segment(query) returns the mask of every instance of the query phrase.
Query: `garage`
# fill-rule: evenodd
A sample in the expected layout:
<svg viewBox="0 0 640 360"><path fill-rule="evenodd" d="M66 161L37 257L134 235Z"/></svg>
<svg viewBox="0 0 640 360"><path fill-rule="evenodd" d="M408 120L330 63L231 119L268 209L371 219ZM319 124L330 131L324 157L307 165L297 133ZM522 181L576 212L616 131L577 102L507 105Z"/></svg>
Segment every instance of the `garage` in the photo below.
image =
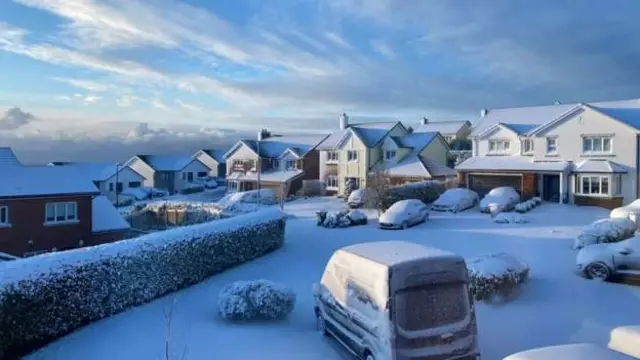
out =
<svg viewBox="0 0 640 360"><path fill-rule="evenodd" d="M522 176L519 174L495 174L489 175L481 174L468 174L468 188L475 191L482 197L488 193L492 189L498 187L510 186L520 193L521 193L522 181Z"/></svg>

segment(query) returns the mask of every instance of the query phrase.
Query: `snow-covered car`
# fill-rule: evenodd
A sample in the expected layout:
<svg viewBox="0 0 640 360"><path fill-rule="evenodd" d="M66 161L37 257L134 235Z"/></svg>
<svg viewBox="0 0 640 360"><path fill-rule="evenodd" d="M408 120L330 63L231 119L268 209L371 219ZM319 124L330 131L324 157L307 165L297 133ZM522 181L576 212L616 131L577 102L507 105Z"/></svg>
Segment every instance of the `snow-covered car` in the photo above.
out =
<svg viewBox="0 0 640 360"><path fill-rule="evenodd" d="M363 206L365 202L367 194L367 190L365 189L359 189L352 191L348 198L347 203L347 205L351 208L359 208Z"/></svg>
<svg viewBox="0 0 640 360"><path fill-rule="evenodd" d="M397 201L379 217L379 227L383 229L405 229L409 227L426 221L429 217L429 211L427 206L422 201L414 199Z"/></svg>
<svg viewBox="0 0 640 360"><path fill-rule="evenodd" d="M447 190L437 198L435 202L432 204L431 209L437 211L450 211L456 213L476 206L479 201L479 197L476 192L465 188L455 188Z"/></svg>
<svg viewBox="0 0 640 360"><path fill-rule="evenodd" d="M589 343L581 343L577 344L560 345L533 349L513 354L504 358L503 360L630 360L635 359L621 353Z"/></svg>
<svg viewBox="0 0 640 360"><path fill-rule="evenodd" d="M610 213L609 218L628 218L636 224L636 228L639 224L637 219L640 219L640 199L638 199L625 206L613 209Z"/></svg>
<svg viewBox="0 0 640 360"><path fill-rule="evenodd" d="M520 196L516 190L512 187L499 187L491 190L480 202L480 210L483 212L499 212L512 210L516 204L520 202Z"/></svg>
<svg viewBox="0 0 640 360"><path fill-rule="evenodd" d="M606 280L610 279L613 275L622 271L633 273L636 270L640 276L640 237L636 237L615 243L602 243L586 246L578 252L576 260L576 265L578 273L590 279Z"/></svg>

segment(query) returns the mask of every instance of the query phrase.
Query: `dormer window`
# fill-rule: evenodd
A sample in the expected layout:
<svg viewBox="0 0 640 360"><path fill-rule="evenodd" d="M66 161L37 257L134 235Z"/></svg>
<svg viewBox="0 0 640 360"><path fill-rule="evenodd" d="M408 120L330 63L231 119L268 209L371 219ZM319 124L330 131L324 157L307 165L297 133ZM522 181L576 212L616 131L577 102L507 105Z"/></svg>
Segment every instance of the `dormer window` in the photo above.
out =
<svg viewBox="0 0 640 360"><path fill-rule="evenodd" d="M395 159L396 155L396 151L394 150L386 150L385 153L385 157L384 157L386 161L390 161L394 159Z"/></svg>
<svg viewBox="0 0 640 360"><path fill-rule="evenodd" d="M489 153L500 154L504 154L509 152L510 150L510 141L508 140L489 140Z"/></svg>

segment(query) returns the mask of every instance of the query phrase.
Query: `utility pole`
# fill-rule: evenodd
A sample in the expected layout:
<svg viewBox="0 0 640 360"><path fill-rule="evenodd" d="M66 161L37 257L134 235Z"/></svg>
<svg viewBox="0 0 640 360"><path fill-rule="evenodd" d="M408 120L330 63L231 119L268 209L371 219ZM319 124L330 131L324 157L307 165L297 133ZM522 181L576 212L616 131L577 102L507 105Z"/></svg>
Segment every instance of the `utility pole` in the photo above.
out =
<svg viewBox="0 0 640 360"><path fill-rule="evenodd" d="M258 207L261 203L261 194L260 190L261 186L261 161L260 146L262 138L262 132L258 138L257 145L258 160L257 163L257 186L258 194L257 192Z"/></svg>
<svg viewBox="0 0 640 360"><path fill-rule="evenodd" d="M119 180L119 164L120 163L116 162L116 182L115 186L116 196L116 207L119 207L119 186L118 188Z"/></svg>

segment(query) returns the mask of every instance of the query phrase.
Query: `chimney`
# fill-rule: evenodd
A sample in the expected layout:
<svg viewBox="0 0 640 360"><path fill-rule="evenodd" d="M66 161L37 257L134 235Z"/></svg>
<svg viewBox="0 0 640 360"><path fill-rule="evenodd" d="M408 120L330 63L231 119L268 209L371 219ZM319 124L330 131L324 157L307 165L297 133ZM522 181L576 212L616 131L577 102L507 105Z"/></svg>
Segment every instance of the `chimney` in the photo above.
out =
<svg viewBox="0 0 640 360"><path fill-rule="evenodd" d="M424 125L426 125L428 122L428 118L424 117L421 119L421 124Z"/></svg>
<svg viewBox="0 0 640 360"><path fill-rule="evenodd" d="M271 137L271 133L266 129L262 129L258 134L258 141L261 141L266 139L270 137Z"/></svg>
<svg viewBox="0 0 640 360"><path fill-rule="evenodd" d="M262 130L258 132L257 139L258 141L262 141L263 139L263 130Z"/></svg>
<svg viewBox="0 0 640 360"><path fill-rule="evenodd" d="M340 117L340 128L341 130L345 130L348 126L349 117L348 117L346 113L343 113Z"/></svg>
<svg viewBox="0 0 640 360"><path fill-rule="evenodd" d="M486 116L489 111L489 110L485 108L481 110L480 115L482 117Z"/></svg>

